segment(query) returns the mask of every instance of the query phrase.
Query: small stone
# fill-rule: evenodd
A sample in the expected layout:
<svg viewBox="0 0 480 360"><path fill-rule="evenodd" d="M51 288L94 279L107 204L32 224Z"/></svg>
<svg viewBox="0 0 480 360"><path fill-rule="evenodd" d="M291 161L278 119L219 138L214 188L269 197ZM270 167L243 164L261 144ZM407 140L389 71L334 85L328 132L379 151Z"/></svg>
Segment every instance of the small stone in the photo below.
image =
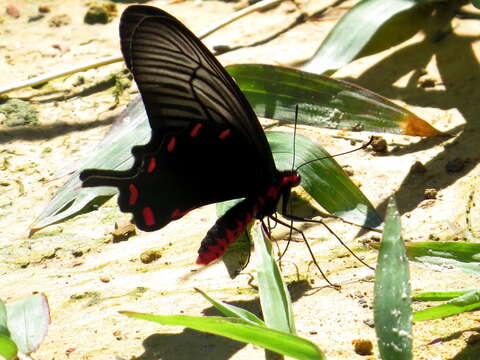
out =
<svg viewBox="0 0 480 360"><path fill-rule="evenodd" d="M145 251L140 255L140 259L142 263L147 264L151 263L161 258L162 257L162 253L158 250L154 249L150 249L150 250Z"/></svg>
<svg viewBox="0 0 480 360"><path fill-rule="evenodd" d="M38 12L43 14L48 13L51 11L50 7L47 5L39 5L38 10Z"/></svg>
<svg viewBox="0 0 480 360"><path fill-rule="evenodd" d="M424 198L427 199L436 199L437 197L438 191L435 189L425 189L424 192Z"/></svg>
<svg viewBox="0 0 480 360"><path fill-rule="evenodd" d="M52 17L49 21L49 26L53 28L61 27L62 26L69 25L71 22L71 18L66 14L62 14L60 15L56 15Z"/></svg>
<svg viewBox="0 0 480 360"><path fill-rule="evenodd" d="M385 153L388 151L387 144L386 140L382 137L378 136L374 136L372 141L371 145L370 145L375 152L380 153Z"/></svg>
<svg viewBox="0 0 480 360"><path fill-rule="evenodd" d="M79 257L83 256L84 252L81 250L74 250L73 252L72 250L72 255L75 257Z"/></svg>
<svg viewBox="0 0 480 360"><path fill-rule="evenodd" d="M104 283L108 283L110 282L110 278L107 276L101 276L100 279L100 281Z"/></svg>
<svg viewBox="0 0 480 360"><path fill-rule="evenodd" d="M131 237L135 235L136 235L136 230L134 225L130 223L123 223L125 224L119 223L121 224L115 224L115 229L112 233L112 242L115 243L126 241Z"/></svg>
<svg viewBox="0 0 480 360"><path fill-rule="evenodd" d="M435 87L436 83L436 81L434 79L430 78L424 78L426 79L421 79L419 82L419 86L423 88L431 88Z"/></svg>
<svg viewBox="0 0 480 360"><path fill-rule="evenodd" d="M112 21L115 16L117 15L117 11L116 4L109 1L100 4L92 3L89 4L89 7L84 17L84 22L91 25L100 23L101 24L105 24Z"/></svg>
<svg viewBox="0 0 480 360"><path fill-rule="evenodd" d="M352 341L352 343L354 346L354 351L358 354L363 356L368 355L372 355L373 345L371 341L366 339L357 339Z"/></svg>
<svg viewBox="0 0 480 360"><path fill-rule="evenodd" d="M364 318L363 323L366 325L371 328L374 328L374 321L371 319L365 319Z"/></svg>
<svg viewBox="0 0 480 360"><path fill-rule="evenodd" d="M343 171L349 176L353 176L354 175L354 171L352 167L350 165L346 165L342 167Z"/></svg>
<svg viewBox="0 0 480 360"><path fill-rule="evenodd" d="M427 169L423 163L419 161L416 161L412 166L410 170L411 173L417 173L415 174L426 173L427 171Z"/></svg>
<svg viewBox="0 0 480 360"><path fill-rule="evenodd" d="M6 13L11 17L16 19L20 17L20 12L16 6L12 5L7 5L6 8Z"/></svg>

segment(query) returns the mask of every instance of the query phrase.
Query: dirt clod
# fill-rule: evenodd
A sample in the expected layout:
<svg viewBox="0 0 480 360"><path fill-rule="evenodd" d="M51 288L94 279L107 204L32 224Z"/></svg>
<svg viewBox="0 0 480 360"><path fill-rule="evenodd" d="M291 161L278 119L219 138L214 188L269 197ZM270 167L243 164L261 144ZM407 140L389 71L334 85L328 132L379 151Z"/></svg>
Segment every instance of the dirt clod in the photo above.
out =
<svg viewBox="0 0 480 360"><path fill-rule="evenodd" d="M354 346L354 352L358 354L364 356L368 355L372 355L373 345L371 341L367 339L357 339L352 341L352 343Z"/></svg>

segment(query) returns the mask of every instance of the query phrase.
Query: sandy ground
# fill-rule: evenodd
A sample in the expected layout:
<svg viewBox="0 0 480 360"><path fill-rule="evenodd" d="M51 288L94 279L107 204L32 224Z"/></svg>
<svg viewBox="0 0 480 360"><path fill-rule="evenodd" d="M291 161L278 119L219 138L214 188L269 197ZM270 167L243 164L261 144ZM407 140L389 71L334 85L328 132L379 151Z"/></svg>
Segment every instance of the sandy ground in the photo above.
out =
<svg viewBox="0 0 480 360"><path fill-rule="evenodd" d="M202 208L154 233L141 233L125 242L111 243L115 222L127 221L129 216L119 212L114 199L97 211L47 228L28 238L29 226L64 180L56 180L56 175L86 155L104 135L112 121L134 95L134 87L122 91L117 101L111 77L121 72L122 64L114 64L54 82L55 91L30 100L39 113L38 126L0 127L0 297L7 302L17 300L36 291L46 293L51 307L52 321L48 336L34 358L41 359L251 359L264 357L262 349L202 333L132 320L118 314L118 309L167 314L213 314L213 310L192 288L199 287L217 299L227 301L258 313L259 306L255 291L249 283L255 265L251 264L232 281L221 263L195 273L194 261L199 242L216 217L214 205ZM372 202L381 210L389 196L396 193L402 217L405 238L409 240L478 240L480 231L478 181L480 174L478 144L480 21L453 19L453 30L436 43L421 33L399 47L354 62L340 71L337 76L359 84L390 98L414 112L439 129L455 135L452 139L423 139L389 135L385 138L396 151L382 157L362 150L337 160L353 169L353 178ZM327 287L323 279L309 265L309 256L303 243L293 243L284 265L284 272L290 282L298 333L316 343L332 359L375 359L379 352L367 357L355 354L351 340L368 339L375 343L374 330L366 324L372 319L372 272L355 261L322 228L303 226L318 260L332 281L342 284L341 292ZM31 77L118 53L118 16L108 25L87 25L82 20L87 7L83 1L10 1L0 0L0 86L6 86ZM261 46L242 49L218 57L224 64L250 62L290 65L309 57L346 7L329 12L325 19L312 20ZM480 359L480 345L467 345L467 338L479 331L478 315L471 313L440 320L416 324L414 328L415 359ZM310 4L286 2L277 8L245 18L208 37L207 45L248 44L281 29ZM167 3L150 1L182 19L196 33L233 11L236 5L214 1ZM452 269L432 269L411 265L413 292L479 287L479 280ZM350 149L350 137L366 140L369 134L302 128L302 132L316 139L333 154ZM360 245L373 234L359 234L359 229L333 220L329 225L368 262L375 263L375 251ZM143 264L139 259L142 252L154 248L163 253L157 262ZM38 5L46 5L51 9L42 19L28 20L38 14ZM10 97L25 97L41 91L28 89L10 93ZM465 165L458 172L447 172L446 167L451 160ZM4 11L9 3L19 9L20 18L14 18ZM423 192L431 187L439 192L435 200L426 200ZM410 171L416 161L423 162L426 171L420 174ZM439 30L441 23L433 20L430 28ZM117 3L119 14L126 5L126 1ZM92 83L102 83L93 91L87 90Z"/></svg>

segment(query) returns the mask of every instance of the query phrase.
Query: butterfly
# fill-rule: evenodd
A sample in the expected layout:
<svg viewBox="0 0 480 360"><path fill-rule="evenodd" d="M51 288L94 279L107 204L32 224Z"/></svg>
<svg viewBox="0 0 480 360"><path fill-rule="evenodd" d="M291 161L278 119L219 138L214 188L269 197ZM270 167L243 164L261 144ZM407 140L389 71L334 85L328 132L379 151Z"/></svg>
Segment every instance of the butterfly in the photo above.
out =
<svg viewBox="0 0 480 360"><path fill-rule="evenodd" d="M273 215L281 197L288 198L291 188L300 184L300 175L295 171L278 171L264 132L253 110L234 81L217 60L196 36L174 17L158 8L134 4L123 12L120 22L121 49L127 66L135 80L144 103L152 133L150 141L145 145L132 147L134 163L131 169L124 171L86 169L79 174L83 187L113 186L119 189L118 203L121 211L132 213L136 226L143 231L155 231L180 218L190 211L204 205L239 198L245 198L219 218L203 239L198 253L197 264L207 264L221 257L229 246L241 235L251 221Z"/></svg>

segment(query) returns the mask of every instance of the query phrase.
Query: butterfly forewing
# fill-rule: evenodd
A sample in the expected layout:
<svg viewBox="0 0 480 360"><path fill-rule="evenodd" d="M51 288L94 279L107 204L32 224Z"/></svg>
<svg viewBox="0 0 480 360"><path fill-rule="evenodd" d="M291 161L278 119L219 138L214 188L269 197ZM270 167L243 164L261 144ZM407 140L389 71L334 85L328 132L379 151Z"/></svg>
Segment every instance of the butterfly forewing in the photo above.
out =
<svg viewBox="0 0 480 360"><path fill-rule="evenodd" d="M129 171L86 170L80 175L84 186L115 186L119 188L119 204L122 211L132 212L137 226L144 230L155 230L182 216L189 210L207 204L251 195L272 183L277 175L271 152L260 124L245 98L229 75L198 39L176 19L161 10L144 6L132 6L123 13L120 26L122 49L127 65L133 74L142 97L152 130L151 140L147 145L135 147L132 151L135 159L134 166Z"/></svg>

